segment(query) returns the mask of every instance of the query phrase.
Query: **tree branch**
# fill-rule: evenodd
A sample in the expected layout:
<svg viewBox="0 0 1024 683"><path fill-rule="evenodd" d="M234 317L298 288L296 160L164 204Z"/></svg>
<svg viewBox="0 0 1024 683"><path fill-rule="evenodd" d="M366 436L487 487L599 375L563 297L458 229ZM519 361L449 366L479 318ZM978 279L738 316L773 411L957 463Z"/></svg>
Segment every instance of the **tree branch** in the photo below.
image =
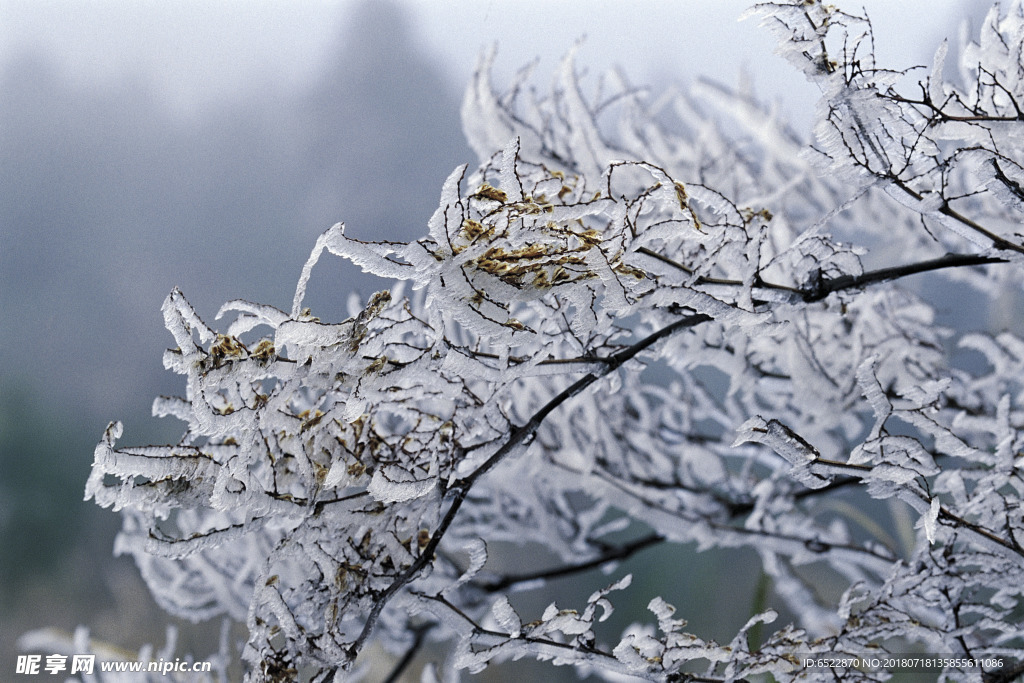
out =
<svg viewBox="0 0 1024 683"><path fill-rule="evenodd" d="M587 571L614 561L622 561L647 548L664 542L666 538L660 534L651 534L644 537L609 550L599 557L589 561L525 574L503 576L499 580L480 584L482 588L490 592L497 592L518 584L527 583L538 580L548 580L560 578Z"/></svg>
<svg viewBox="0 0 1024 683"><path fill-rule="evenodd" d="M911 275L949 268L1006 263L1008 259L990 255L949 253L942 256L914 263L882 268L856 275L845 275L821 280L812 288L798 288L762 280L753 288L789 292L798 296L807 303L821 300L834 292L888 282ZM637 251L667 264L688 274L693 274L693 270L678 262L645 247L641 247ZM708 284L741 287L745 285L743 281L720 278L701 277L696 278L695 284ZM1024 248L1015 249L1017 246L985 231L993 240L1000 240L999 247L1024 252Z"/></svg>
<svg viewBox="0 0 1024 683"><path fill-rule="evenodd" d="M353 661L372 632L378 618L386 605L397 592L419 575L426 565L430 563L441 540L453 522L468 493L476 481L517 448L532 440L544 419L559 406L581 392L599 379L611 373L643 351L679 331L712 320L710 316L703 314L694 314L682 318L654 332L632 345L612 355L604 367L581 378L550 400L533 415L528 422L514 430L507 441L486 461L468 476L457 481L448 489L448 493L454 492L454 499L420 556L381 593L368 614L363 629L347 651L349 658Z"/></svg>
<svg viewBox="0 0 1024 683"><path fill-rule="evenodd" d="M434 623L426 623L411 629L414 636L414 641L384 681L384 683L396 683L409 665L413 660L425 641L425 637L434 626Z"/></svg>
<svg viewBox="0 0 1024 683"><path fill-rule="evenodd" d="M1005 258L975 254L957 254L951 253L940 257L906 265L883 268L866 272L858 276L846 275L822 281L818 287L803 292L802 297L807 303L823 299L833 292L858 288L891 281L915 274L950 268L1009 262Z"/></svg>

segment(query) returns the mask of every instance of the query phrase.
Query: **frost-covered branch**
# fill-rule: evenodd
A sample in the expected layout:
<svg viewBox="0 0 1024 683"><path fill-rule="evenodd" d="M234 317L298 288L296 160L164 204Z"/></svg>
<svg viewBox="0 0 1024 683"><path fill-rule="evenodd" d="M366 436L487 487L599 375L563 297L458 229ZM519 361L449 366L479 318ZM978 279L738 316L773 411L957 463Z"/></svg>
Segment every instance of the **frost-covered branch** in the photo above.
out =
<svg viewBox="0 0 1024 683"><path fill-rule="evenodd" d="M1020 452L1024 451L1024 341L1015 335L941 329L932 303L908 288L922 272L970 290L972 306L988 306L1024 281L1024 154L1022 5L991 12L978 41L963 45L959 80L947 80L944 45L924 78L875 65L870 21L817 1L755 5L788 59L821 90L814 141L807 145L750 95L699 81L691 90L652 96L613 71L595 83L579 78L570 52L548 93L533 89L526 71L501 94L491 84L492 52L484 57L463 102L464 129L480 164L454 169L423 237L411 243L360 241L339 224L322 234L299 278L291 311L240 300L223 306L224 329L209 327L176 289L162 307L174 344L163 363L186 380L184 397L156 399L154 413L181 419L188 428L175 446L124 447L115 422L99 443L85 495L125 516L115 551L132 555L161 606L191 620L225 616L247 628L243 657L249 681L356 680L368 675L367 652L393 654L392 680L426 657L425 680L447 679L526 656L614 680L626 675L652 680L876 680L884 671L808 667L808 657L920 652L942 654L946 680L1010 679L1023 658L1024 515ZM544 591L565 575L583 582L652 546L751 549L771 591L727 645L693 634L661 597L642 596L652 620L612 632L613 601L637 594L627 574L594 591L581 610L560 608L557 594L538 619L524 620L508 598L511 591ZM304 306L307 282L326 251L396 284L363 302L352 299L349 319L325 323ZM506 565L494 548L534 548L524 566ZM950 362L953 344L985 359L970 371ZM792 622L766 632L782 613Z"/></svg>

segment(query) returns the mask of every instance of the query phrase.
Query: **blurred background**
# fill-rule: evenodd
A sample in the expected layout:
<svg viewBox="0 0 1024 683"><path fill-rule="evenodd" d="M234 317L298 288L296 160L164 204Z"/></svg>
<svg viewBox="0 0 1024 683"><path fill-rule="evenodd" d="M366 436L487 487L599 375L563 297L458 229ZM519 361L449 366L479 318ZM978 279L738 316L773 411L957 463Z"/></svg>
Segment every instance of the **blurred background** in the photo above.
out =
<svg viewBox="0 0 1024 683"><path fill-rule="evenodd" d="M161 644L167 618L152 604L130 561L111 557L119 516L81 501L94 445L111 419L125 422L125 446L176 441L181 423L149 417L153 396L182 392L181 378L162 370L161 353L172 341L162 326L161 302L176 285L210 324L221 303L239 297L289 308L295 282L318 234L338 220L364 239L410 240L423 233L444 179L457 164L475 161L462 139L458 113L461 95L481 51L496 42L498 86L529 61L539 59L538 82L544 86L561 56L585 35L577 64L592 74L618 64L636 84L687 83L702 75L733 86L745 73L762 99L777 103L806 134L816 94L773 50L773 39L752 20L736 23L749 2L485 0L447 2L351 0L288 2L217 0L0 0L0 615L0 679L13 675L16 636L31 628L89 626L95 636L133 650L148 640ZM942 36L956 36L963 20L979 21L986 3L943 0L892 3L860 1L873 19L880 63L898 68L928 62ZM321 319L343 320L348 292L370 293L380 286L329 256L315 270L308 300ZM696 601L716 577L713 557L687 573L687 586L666 574L666 598L682 607L688 594ZM741 613L703 617L726 639L746 618ZM674 558L647 558L671 568Z"/></svg>

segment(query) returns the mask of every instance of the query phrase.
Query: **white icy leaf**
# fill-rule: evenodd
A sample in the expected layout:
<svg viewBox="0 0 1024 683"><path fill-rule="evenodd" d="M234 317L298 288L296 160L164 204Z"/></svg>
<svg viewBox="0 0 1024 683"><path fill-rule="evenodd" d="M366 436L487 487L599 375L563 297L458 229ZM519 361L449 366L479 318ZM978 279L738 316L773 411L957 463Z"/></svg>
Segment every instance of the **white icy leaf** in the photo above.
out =
<svg viewBox="0 0 1024 683"><path fill-rule="evenodd" d="M804 465L817 459L818 455L814 448L791 429L777 420L773 419L766 421L758 415L746 421L738 430L738 436L732 445L735 447L746 442L754 442L761 443L769 447L794 465Z"/></svg>
<svg viewBox="0 0 1024 683"><path fill-rule="evenodd" d="M885 394L875 375L875 366L877 359L874 355L864 360L857 368L856 377L861 390L871 407L875 417L875 422L871 432L871 438L877 438L884 424L891 414L893 409L892 405Z"/></svg>
<svg viewBox="0 0 1024 683"><path fill-rule="evenodd" d="M940 380L930 380L917 385L913 385L902 392L903 397L911 401L919 406L928 406L936 402L943 393L948 389L952 382L952 379L947 377Z"/></svg>
<svg viewBox="0 0 1024 683"><path fill-rule="evenodd" d="M430 477L415 479L406 471L397 467L382 466L375 471L367 488L368 493L376 500L386 503L403 503L422 497L430 493L438 484L437 479Z"/></svg>
<svg viewBox="0 0 1024 683"><path fill-rule="evenodd" d="M516 166L518 161L520 146L520 137L515 137L506 144L502 155L500 179L501 189L507 194L507 201L511 203L523 201L522 191Z"/></svg>
<svg viewBox="0 0 1024 683"><path fill-rule="evenodd" d="M486 564L488 557L487 546L482 538L470 539L464 550L469 556L469 565L456 582L445 588L442 592L443 595L454 595L458 588L475 578Z"/></svg>
<svg viewBox="0 0 1024 683"><path fill-rule="evenodd" d="M456 168L448 177L443 184L439 205L428 222L429 235L440 247L446 247L452 234L461 226L462 215L455 215L456 209L460 202L460 184L465 175L468 166L464 164Z"/></svg>
<svg viewBox="0 0 1024 683"><path fill-rule="evenodd" d="M335 459L324 478L323 484L324 488L328 489L337 487L342 481L347 479L349 475L348 472L349 464L341 459Z"/></svg>
<svg viewBox="0 0 1024 683"><path fill-rule="evenodd" d="M948 39L941 42L934 56L931 71L928 78L929 95L934 103L938 105L943 103L945 98L943 71L948 50Z"/></svg>
<svg viewBox="0 0 1024 683"><path fill-rule="evenodd" d="M474 75L464 95L461 108L462 127L469 146L480 160L488 158L494 151L501 148L515 133L514 128L502 109L494 94L491 82L491 77L496 50L496 45L481 52Z"/></svg>
<svg viewBox="0 0 1024 683"><path fill-rule="evenodd" d="M633 635L628 635L619 642L613 650L614 657L631 671L638 672L646 670L649 664L647 660L638 650L634 643L638 638Z"/></svg>
<svg viewBox="0 0 1024 683"><path fill-rule="evenodd" d="M928 542L930 544L934 543L940 510L941 508L939 498L935 497L932 499L927 512L920 518L914 528L923 528Z"/></svg>
<svg viewBox="0 0 1024 683"><path fill-rule="evenodd" d="M516 638L520 636L522 625L521 619L516 611L512 606L506 596L502 596L494 604L492 608L492 613L498 625L511 637Z"/></svg>
<svg viewBox="0 0 1024 683"><path fill-rule="evenodd" d="M683 619L674 619L673 616L677 609L659 596L651 600L647 607L657 618L659 629L666 635L674 633L686 626L687 622Z"/></svg>

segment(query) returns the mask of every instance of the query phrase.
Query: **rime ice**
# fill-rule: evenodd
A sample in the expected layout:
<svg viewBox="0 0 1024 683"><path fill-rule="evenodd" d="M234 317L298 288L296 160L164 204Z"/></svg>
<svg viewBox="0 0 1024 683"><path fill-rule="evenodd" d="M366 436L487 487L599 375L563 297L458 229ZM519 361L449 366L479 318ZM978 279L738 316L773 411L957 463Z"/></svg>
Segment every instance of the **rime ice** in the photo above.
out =
<svg viewBox="0 0 1024 683"><path fill-rule="evenodd" d="M359 678L358 655L373 644L399 656L430 639L450 656L426 681L529 656L604 676L665 680L690 672L724 682L768 672L778 681L825 679L834 672L806 668L800 656L916 648L966 659L1024 659L1021 447L1024 341L1013 335L963 334L951 341L980 352L988 366L975 374L950 366L932 306L903 285L906 278L927 271L970 288L980 306L1022 281L1024 188L1023 7L991 10L977 42L964 43L960 65L950 64L945 42L928 69L900 73L875 65L868 20L819 2L763 3L753 9L779 37L781 53L822 90L814 141L808 146L749 96L708 84L654 98L612 73L594 83L579 79L573 53L560 65L550 94L530 90L524 77L503 94L494 93L487 54L463 102L464 129L481 164L452 171L422 238L409 244L357 240L340 223L322 234L299 278L291 312L240 300L225 306L226 330L209 327L175 289L162 309L175 344L164 364L186 380L184 397L157 399L153 412L183 420L187 431L175 446L119 447L120 425L111 424L98 447L85 495L125 516L116 551L133 555L158 602L170 612L193 620L226 615L249 628L243 655L251 681L287 680L299 670L319 681ZM607 569L653 544L754 549L771 584L771 602L796 619L769 632L780 612L756 613L727 645L686 631L686 608L646 595L652 619L609 637L600 627L631 582L622 575L575 607L555 598L541 614L523 614L509 597L518 590L546 588L549 578ZM322 321L304 306L306 283L325 251L398 283L356 307L347 321ZM543 545L560 565L516 574L489 560L487 542ZM892 503L892 534L860 510L838 515L830 497L848 489ZM810 566L845 588L838 599L818 592ZM949 665L947 680L977 680L978 668ZM871 680L875 673L851 668L842 680ZM963 86L946 79L958 68Z"/></svg>

